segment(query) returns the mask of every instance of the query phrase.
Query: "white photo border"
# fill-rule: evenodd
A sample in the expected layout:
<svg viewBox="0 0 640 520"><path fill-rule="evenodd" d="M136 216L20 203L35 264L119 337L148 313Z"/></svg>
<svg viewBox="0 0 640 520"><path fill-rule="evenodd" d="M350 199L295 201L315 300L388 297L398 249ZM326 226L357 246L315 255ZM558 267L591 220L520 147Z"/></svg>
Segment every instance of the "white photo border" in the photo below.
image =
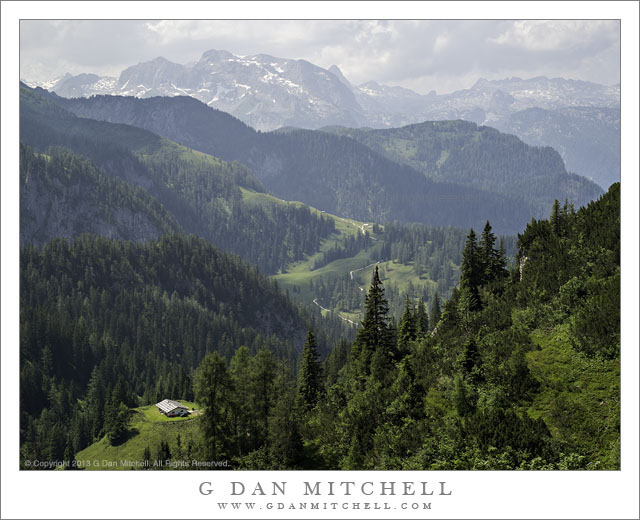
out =
<svg viewBox="0 0 640 520"><path fill-rule="evenodd" d="M2 2L2 308L2 458L2 518L400 518L638 518L638 126L638 2L491 2ZM458 19L461 14L470 19L621 19L622 166L622 467L621 471L565 472L391 472L381 471L359 472L320 471L278 472L30 472L18 470L19 393L18 388L18 249L18 118L19 18L58 19L136 18L141 19L240 19L248 17L258 19ZM266 502L310 502L304 494L304 482L365 482L445 482L452 495L420 497L359 496L314 498L313 502L390 502L398 508L402 502L431 502L431 510L343 509L307 510L267 509ZM256 483L287 482L286 497L230 496L230 481L240 481L251 491ZM255 500L263 509L220 510L216 503L227 500ZM211 482L212 495L204 495L199 492L201 482ZM180 500L163 502L156 497L180 496Z"/></svg>

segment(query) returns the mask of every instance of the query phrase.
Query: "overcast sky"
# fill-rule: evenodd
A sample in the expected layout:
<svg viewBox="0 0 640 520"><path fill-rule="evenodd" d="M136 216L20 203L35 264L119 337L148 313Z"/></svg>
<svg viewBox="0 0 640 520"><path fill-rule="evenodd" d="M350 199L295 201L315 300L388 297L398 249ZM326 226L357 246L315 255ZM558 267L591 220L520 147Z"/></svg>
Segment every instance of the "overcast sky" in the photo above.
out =
<svg viewBox="0 0 640 520"><path fill-rule="evenodd" d="M161 56L181 64L198 60L204 51L211 49L226 50L237 55L268 54L282 58L305 59L326 69L335 63L350 81L357 84L371 80L390 85L400 85L424 94L432 90L443 93L471 87L478 78L495 79L516 76L527 78L541 75L584 80L610 85L620 82L620 23L614 20L550 21L462 21L337 21L165 20L23 21L20 26L20 77L30 81L50 80L67 72L74 74L85 72L116 76L126 67Z"/></svg>

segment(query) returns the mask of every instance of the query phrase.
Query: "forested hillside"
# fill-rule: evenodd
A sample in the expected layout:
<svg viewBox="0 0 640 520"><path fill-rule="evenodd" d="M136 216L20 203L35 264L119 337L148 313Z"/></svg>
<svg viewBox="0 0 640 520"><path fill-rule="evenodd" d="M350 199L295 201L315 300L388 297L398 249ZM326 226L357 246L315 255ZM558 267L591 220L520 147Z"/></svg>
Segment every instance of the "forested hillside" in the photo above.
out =
<svg viewBox="0 0 640 520"><path fill-rule="evenodd" d="M421 163L410 164L403 157L366 146L347 136L330 135L325 132L292 129L266 133L257 132L229 115L213 109L194 99L185 97L140 99L117 96L97 96L87 99L65 99L39 90L56 103L81 116L139 126L187 146L229 161L236 160L250 167L271 193L287 200L299 200L324 211L360 220L382 222L395 220L440 226L479 227L488 219L499 233L514 233L523 228L532 215L540 217L554 198L568 198L578 205L588 202L601 193L601 189L583 178L568 175L558 154L550 149L537 149L526 145L517 139L484 129L482 144L464 128L456 128L457 123L445 122L450 131L445 142L442 135L423 135L422 147L430 152L435 147L439 153L433 160L441 162L448 175L425 176ZM454 153L448 165L440 149L451 152L460 141L470 141L463 154ZM513 190L502 189L505 174L511 177L516 185ZM492 171L495 159L499 170ZM521 186L522 179L532 178ZM407 141L402 147L413 145ZM492 191L499 184L500 190Z"/></svg>
<svg viewBox="0 0 640 520"><path fill-rule="evenodd" d="M550 220L533 221L519 238L520 264L508 273L488 225L479 237L470 231L462 258L460 286L442 308L440 318L432 318L425 332L424 311L409 304L397 328L389 322L383 289L376 273L367 298L367 313L343 369L307 421L312 441L332 467L404 469L615 469L619 465L619 187L615 184L601 200L575 213L568 207L555 206Z"/></svg>
<svg viewBox="0 0 640 520"><path fill-rule="evenodd" d="M24 458L32 460L61 460L69 457L106 433L110 425L109 407L130 406L154 403L169 396L188 399L193 396L192 372L206 354L215 351L228 358L243 344L252 352L264 349L294 365L307 328L330 331L332 327L318 316L301 310L270 281L234 256L222 253L200 238L176 235L145 243L122 242L85 234L71 241L56 239L41 247L23 246L20 255L20 306L21 310L20 347L21 442ZM324 336L320 340L324 350L338 339ZM333 330L340 332L337 322Z"/></svg>
<svg viewBox="0 0 640 520"><path fill-rule="evenodd" d="M160 203L141 187L133 187L121 179L104 174L89 161L64 149L52 148L49 155L36 154L27 145L20 145L20 238L22 243L42 244L54 237L71 237L88 232L121 239L151 239L166 233L180 232L181 228L173 216L168 213Z"/></svg>
<svg viewBox="0 0 640 520"><path fill-rule="evenodd" d="M407 164L422 172L429 178L472 187L519 200L533 208L532 215L541 216L556 198L567 198L579 206L587 203L603 193L599 186L578 175L567 173L560 155L549 147L536 147L527 145L515 136L501 133L493 128L478 125L467 121L432 121L391 129L362 129L328 128L324 130L341 135L347 135L394 160Z"/></svg>
<svg viewBox="0 0 640 520"><path fill-rule="evenodd" d="M514 113L503 119L490 123L500 131L518 135L526 143L537 146L553 143L553 147L563 155L567 169L590 179L606 188L613 182L620 181L620 107L607 107L585 106L583 107L567 107L555 110L548 110L541 108L531 108Z"/></svg>
<svg viewBox="0 0 640 520"><path fill-rule="evenodd" d="M237 163L230 163L183 147L149 132L132 126L108 123L77 117L44 98L36 91L21 86L21 140L41 153L47 153L50 147L64 147L91 160L93 165L72 156L67 152L65 157L78 163L102 181L83 184L80 195L80 185L68 186L65 191L44 189L40 181L22 184L23 212L38 230L25 227L23 239L36 232L38 243L61 235L56 228L64 220L70 228L86 226L84 209L89 201L106 196L104 180L108 178L113 190L98 206L109 206L111 225L123 229L129 227L129 232L117 234L122 238L143 239L158 237L161 232L179 229L199 235L222 249L238 254L251 263L258 265L263 273L273 273L317 250L321 240L333 232L333 221L300 205L284 204L258 205L247 203L243 194L247 191L264 191L260 183L247 168ZM127 188L142 198L157 211L165 210L174 221L173 228L149 225L132 228L130 215L139 211L125 194ZM73 194L85 199L80 206L70 202ZM48 180L46 186L51 188L58 181Z"/></svg>
<svg viewBox="0 0 640 520"><path fill-rule="evenodd" d="M365 315L354 342L339 341L323 363L313 333L309 330L297 372L290 362L279 363L268 350L239 349L229 361L216 352L205 355L193 378L194 397L203 410L194 453L206 460L227 460L232 468L258 469L567 470L620 468L620 327L620 241L619 184L615 185L599 200L576 212L571 206L555 204L549 219L532 221L518 238L519 263L509 270L488 222L478 236L473 229L468 233L462 258L460 283L450 299L430 311L409 301L397 325L390 317L384 288L376 268L367 294ZM167 444L166 450L180 453L179 441Z"/></svg>
<svg viewBox="0 0 640 520"><path fill-rule="evenodd" d="M508 272L489 225L478 236L472 231L468 234L462 260L460 285L438 314L429 316L425 309L410 302L397 326L390 320L383 286L376 271L367 295L365 316L353 345L340 344L325 361L323 380L312 340L308 340L297 382L297 396L289 394L289 407L297 402L299 412L288 418L292 433L275 445L266 442L251 459L255 468L312 467L355 469L619 469L619 185L614 185L602 199L575 213L570 206L555 205L550 220L533 221L519 238L520 263ZM222 433L206 437L230 458L237 454ZM247 456L240 455L239 463L246 464ZM222 362L216 370L227 370Z"/></svg>

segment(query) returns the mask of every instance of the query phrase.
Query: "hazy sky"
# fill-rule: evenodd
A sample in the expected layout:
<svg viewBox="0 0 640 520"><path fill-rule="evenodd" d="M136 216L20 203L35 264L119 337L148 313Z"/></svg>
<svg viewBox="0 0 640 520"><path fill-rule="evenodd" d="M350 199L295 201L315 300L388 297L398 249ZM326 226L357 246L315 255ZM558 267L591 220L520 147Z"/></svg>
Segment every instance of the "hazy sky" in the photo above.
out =
<svg viewBox="0 0 640 520"><path fill-rule="evenodd" d="M336 63L350 81L357 84L370 80L391 85L402 85L424 94L432 90L442 93L470 87L478 78L497 79L515 76L526 78L542 75L585 80L608 85L620 82L620 23L614 20L528 21L487 20L467 21L356 21L190 20L40 21L22 20L20 27L20 77L27 80L49 80L68 72L75 74L86 72L116 76L126 67L161 56L181 64L198 60L205 50L222 49L239 55L268 54L283 58L304 59L326 68Z"/></svg>

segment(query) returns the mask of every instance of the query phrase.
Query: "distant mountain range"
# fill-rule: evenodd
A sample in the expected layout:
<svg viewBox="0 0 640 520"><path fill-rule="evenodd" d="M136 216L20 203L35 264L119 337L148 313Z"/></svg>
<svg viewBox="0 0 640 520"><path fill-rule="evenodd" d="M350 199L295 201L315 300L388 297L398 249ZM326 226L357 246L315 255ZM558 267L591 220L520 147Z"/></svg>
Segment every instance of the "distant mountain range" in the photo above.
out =
<svg viewBox="0 0 640 520"><path fill-rule="evenodd" d="M118 96L95 96L88 98L67 99L38 90L40 94L79 117L139 127L190 148L229 161L238 161L250 169L270 193L286 200L296 200L333 214L365 221L387 221L416 222L432 225L480 228L488 218L499 233L517 233L531 218L546 216L555 199L569 199L579 206L596 198L603 192L598 186L582 177L567 173L561 158L552 148L531 147L513 136L465 121L444 121L419 124L397 129L370 131L336 127L314 131L287 127L273 132L259 132L226 113L213 109L190 97L157 97L146 99Z"/></svg>
<svg viewBox="0 0 640 520"><path fill-rule="evenodd" d="M42 87L64 97L86 97L99 94L142 97L165 96L191 96L214 108L228 112L258 130L266 131L288 126L312 129L335 125L354 127L391 128L431 120L463 119L516 135L528 144L553 147L560 153L569 171L588 177L605 188L620 178L620 85L606 86L588 82L541 76L529 79L478 80L471 88L443 95L432 92L423 96L405 88L382 85L371 81L356 86L348 81L337 66L324 69L304 60L283 59L262 54L242 57L220 50L209 50L195 63L182 66L160 57L125 69L118 77L102 77L92 74L67 75L52 81L28 84Z"/></svg>

